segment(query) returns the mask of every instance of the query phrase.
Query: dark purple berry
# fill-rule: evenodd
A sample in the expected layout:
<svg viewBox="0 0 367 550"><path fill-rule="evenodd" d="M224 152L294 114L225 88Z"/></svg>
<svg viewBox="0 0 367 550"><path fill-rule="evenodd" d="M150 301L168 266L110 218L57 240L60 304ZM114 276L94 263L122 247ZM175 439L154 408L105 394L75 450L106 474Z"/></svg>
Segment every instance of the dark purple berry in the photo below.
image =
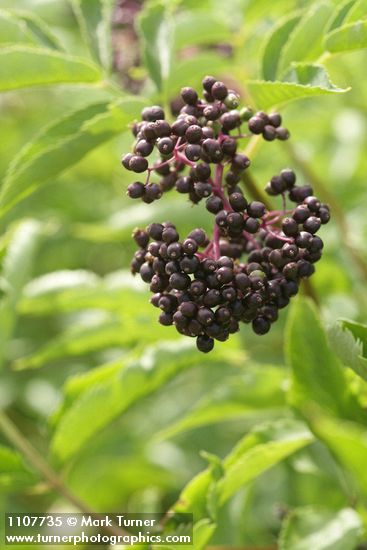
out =
<svg viewBox="0 0 367 550"><path fill-rule="evenodd" d="M169 283L172 288L179 290L184 290L188 288L190 284L190 280L189 276L183 273L174 273L170 276L169 281Z"/></svg>
<svg viewBox="0 0 367 550"><path fill-rule="evenodd" d="M198 100L198 95L196 91L193 88L189 87L185 87L181 89L181 96L185 103L189 105L196 105L196 104Z"/></svg>
<svg viewBox="0 0 367 550"><path fill-rule="evenodd" d="M134 182L129 185L127 189L127 193L130 198L135 199L143 197L145 191L145 187L143 183L139 182Z"/></svg>
<svg viewBox="0 0 367 550"><path fill-rule="evenodd" d="M267 126L266 124L262 133L265 140L268 141L273 141L277 136L277 131L272 125L268 124Z"/></svg>
<svg viewBox="0 0 367 550"><path fill-rule="evenodd" d="M282 229L283 233L287 236L296 236L298 233L298 225L296 221L292 218L284 218L284 219L282 223Z"/></svg>
<svg viewBox="0 0 367 550"><path fill-rule="evenodd" d="M256 218L261 218L265 213L265 206L262 202L258 201L253 201L247 205L247 212L249 216Z"/></svg>
<svg viewBox="0 0 367 550"><path fill-rule="evenodd" d="M255 115L249 119L248 124L249 129L253 134L258 135L262 133L265 127L265 122L262 118Z"/></svg>
<svg viewBox="0 0 367 550"><path fill-rule="evenodd" d="M204 230L202 229L195 229L188 234L188 238L190 238L196 241L199 247L203 245L206 241L207 240L207 236Z"/></svg>
<svg viewBox="0 0 367 550"><path fill-rule="evenodd" d="M123 156L121 160L122 165L126 168L126 169L131 170L130 165L130 161L134 155L132 153L128 153L124 155Z"/></svg>
<svg viewBox="0 0 367 550"><path fill-rule="evenodd" d="M137 173L140 173L145 171L148 167L148 162L146 158L140 156L134 155L130 158L129 163L129 169Z"/></svg>
<svg viewBox="0 0 367 550"><path fill-rule="evenodd" d="M147 107L143 109L142 114L142 119L147 121L154 122L157 120L165 118L163 109L161 107L157 106L150 106L152 107Z"/></svg>
<svg viewBox="0 0 367 550"><path fill-rule="evenodd" d="M212 86L210 90L211 95L216 99L219 100L224 100L226 97L228 93L228 89L227 88L223 82L217 81Z"/></svg>
<svg viewBox="0 0 367 550"><path fill-rule="evenodd" d="M197 338L196 343L198 350L204 353L208 353L212 350L214 346L214 339L204 335L199 335Z"/></svg>
<svg viewBox="0 0 367 550"><path fill-rule="evenodd" d="M304 223L303 226L304 230L308 232L313 234L317 232L320 227L321 223L320 219L314 216L310 216Z"/></svg>
<svg viewBox="0 0 367 550"><path fill-rule="evenodd" d="M165 138L160 138L157 143L157 147L160 152L162 155L166 155L170 154L173 150L175 145L173 140L172 139L168 137L163 137Z"/></svg>

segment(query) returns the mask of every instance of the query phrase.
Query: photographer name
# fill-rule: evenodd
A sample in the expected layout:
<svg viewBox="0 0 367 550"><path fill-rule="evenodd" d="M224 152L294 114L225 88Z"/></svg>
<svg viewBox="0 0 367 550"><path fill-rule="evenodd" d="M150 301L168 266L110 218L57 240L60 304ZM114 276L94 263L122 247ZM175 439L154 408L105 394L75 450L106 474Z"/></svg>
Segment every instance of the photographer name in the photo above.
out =
<svg viewBox="0 0 367 550"><path fill-rule="evenodd" d="M86 516L84 515L81 519L81 526L90 527L101 527L112 526L117 524L119 528L120 527L152 527L156 524L156 519L144 519L128 518L123 515L115 515L113 519L107 515L97 518L91 515Z"/></svg>

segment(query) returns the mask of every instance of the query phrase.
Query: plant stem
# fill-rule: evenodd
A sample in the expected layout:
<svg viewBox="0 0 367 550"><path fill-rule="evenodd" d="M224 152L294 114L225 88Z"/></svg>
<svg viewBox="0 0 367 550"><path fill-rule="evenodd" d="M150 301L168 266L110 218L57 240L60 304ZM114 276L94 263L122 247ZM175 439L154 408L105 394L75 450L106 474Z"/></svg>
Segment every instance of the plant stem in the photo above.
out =
<svg viewBox="0 0 367 550"><path fill-rule="evenodd" d="M289 142L284 142L285 147L288 154L292 161L296 164L313 186L321 198L331 206L332 213L335 218L343 246L347 251L365 278L367 279L367 262L352 245L349 235L349 227L343 211L340 207L338 202L325 185L321 178L315 173L308 163Z"/></svg>
<svg viewBox="0 0 367 550"><path fill-rule="evenodd" d="M75 495L64 483L64 482L37 450L29 442L5 413L0 410L0 429L8 440L19 450L26 459L53 489L78 509L82 512L93 516L98 519L102 519L103 516L91 509L88 504ZM117 527L113 526L104 526L104 530L114 535L122 536L128 533Z"/></svg>

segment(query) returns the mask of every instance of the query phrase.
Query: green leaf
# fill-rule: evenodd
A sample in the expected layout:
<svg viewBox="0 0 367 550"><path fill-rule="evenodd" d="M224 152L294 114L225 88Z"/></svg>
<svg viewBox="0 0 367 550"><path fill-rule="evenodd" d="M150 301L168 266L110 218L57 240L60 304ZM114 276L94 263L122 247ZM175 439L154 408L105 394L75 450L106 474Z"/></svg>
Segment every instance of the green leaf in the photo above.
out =
<svg viewBox="0 0 367 550"><path fill-rule="evenodd" d="M279 462L310 443L313 437L303 424L285 420L256 429L236 446L225 461L225 476L219 480L217 490L221 506L242 487Z"/></svg>
<svg viewBox="0 0 367 550"><path fill-rule="evenodd" d="M362 49L367 47L367 20L364 20L342 26L328 34L325 38L324 43L326 50L332 53L337 53L347 51Z"/></svg>
<svg viewBox="0 0 367 550"><path fill-rule="evenodd" d="M353 2L353 6L350 10L344 22L347 24L348 23L357 22L355 21L363 20L367 18L367 11L366 4L365 0L356 0Z"/></svg>
<svg viewBox="0 0 367 550"><path fill-rule="evenodd" d="M239 376L232 376L223 380L219 387L201 399L193 409L185 416L155 435L159 439L166 439L196 428L239 418L252 420L263 419L272 415L279 415L285 405L285 398L282 386L284 382L284 374L280 368L263 365L258 367L249 366L247 372Z"/></svg>
<svg viewBox="0 0 367 550"><path fill-rule="evenodd" d="M134 309L137 305L141 307L144 302L148 302L144 286L127 271L112 272L103 279L90 271L80 270L64 270L46 274L33 280L24 288L22 299L17 310L22 314L31 316L48 315L76 311L87 309L101 309L111 311L119 311L128 315L133 315Z"/></svg>
<svg viewBox="0 0 367 550"><path fill-rule="evenodd" d="M141 295L139 300L135 298L127 291L121 304L128 302L135 307L130 307L130 315L125 311L120 319L113 317L103 318L101 322L95 323L90 326L76 326L67 330L54 339L48 342L33 354L20 358L13 363L13 368L18 370L39 368L69 357L78 357L113 348L130 348L140 344L146 345L158 341L162 338L176 340L179 336L173 327L168 331L157 323L157 312L152 308L146 295ZM143 338L139 332L143 330L147 331ZM135 311L139 311L138 315L134 316Z"/></svg>
<svg viewBox="0 0 367 550"><path fill-rule="evenodd" d="M265 80L276 80L276 76L278 71L278 66L281 52L288 39L291 32L300 20L301 16L299 13L292 13L291 15L281 20L275 28L271 32L266 42L262 56L262 75Z"/></svg>
<svg viewBox="0 0 367 550"><path fill-rule="evenodd" d="M312 65L304 63L293 63L291 68L284 78L285 82L292 82L306 86L317 87L334 92L340 92L347 91L337 87L331 82L328 74L323 66L314 64Z"/></svg>
<svg viewBox="0 0 367 550"><path fill-rule="evenodd" d="M287 42L282 51L279 62L278 75L282 75L293 62L297 62L312 61L318 58L323 52L322 43L323 32L326 25L332 12L332 7L330 3L322 2L312 5L309 11L302 17L297 25L291 33Z"/></svg>
<svg viewBox="0 0 367 550"><path fill-rule="evenodd" d="M367 455L367 430L356 423L352 422L342 421L330 418L315 415L310 417L309 422L312 430L319 439L325 443L325 444L341 464L348 470L355 481L357 487L367 496L367 471L366 467Z"/></svg>
<svg viewBox="0 0 367 550"><path fill-rule="evenodd" d="M0 198L0 213L3 214L24 198L28 196L44 183L57 176L84 157L88 152L120 133L138 114L144 104L143 100L127 97L115 103L106 102L94 104L70 114L42 130L38 136L23 148L15 158L10 166L1 189Z"/></svg>
<svg viewBox="0 0 367 550"><path fill-rule="evenodd" d="M137 29L140 37L143 60L151 78L159 91L163 93L164 98L167 93L166 84L170 74L172 62L172 52L174 45L173 31L174 27L173 18L169 10L169 6L160 1L146 3L139 16Z"/></svg>
<svg viewBox="0 0 367 550"><path fill-rule="evenodd" d="M93 436L120 415L134 403L157 390L184 370L217 362L223 363L223 369L230 359L226 359L227 354L218 350L210 358L199 355L191 341L179 343L163 343L147 349L139 358L121 360L121 369L112 372L112 376L103 382L91 387L80 395L67 409L61 417L52 441L52 450L57 459L63 462L75 455ZM74 433L78 433L77 439Z"/></svg>
<svg viewBox="0 0 367 550"><path fill-rule="evenodd" d="M345 508L337 512L316 508L306 507L293 510L285 520L280 537L279 544L279 550L308 550L311 548L314 550L355 550L358 543L363 532L363 526L361 518L356 511L351 508Z"/></svg>
<svg viewBox="0 0 367 550"><path fill-rule="evenodd" d="M90 507L101 510L112 509L120 503L129 499L134 493L144 491L147 486L153 486L162 491L170 490L178 482L174 472L169 470L151 460L149 456L140 455L136 452L125 456L118 449L114 452L109 448L98 452L85 453L79 460L73 463L67 474L67 484L84 502L88 502ZM93 484L87 482L93 477ZM105 467L108 462L108 468Z"/></svg>
<svg viewBox="0 0 367 550"><path fill-rule="evenodd" d="M16 18L9 12L4 10L0 10L0 44L5 44L14 42L21 43L25 43L32 44L36 43L34 35L28 29L26 24L20 20Z"/></svg>
<svg viewBox="0 0 367 550"><path fill-rule="evenodd" d="M329 81L321 77L322 73L321 68L311 69L307 70L307 66L299 67L296 66L289 76L294 82L282 82L260 81L252 80L247 83L247 88L256 106L266 110L273 107L287 103L294 100L335 93L343 93L349 90L337 88ZM312 76L313 81L324 82L324 85L313 85L304 81L305 74ZM297 82L298 75L301 81Z"/></svg>
<svg viewBox="0 0 367 550"><path fill-rule="evenodd" d="M201 550L207 548L208 543L212 537L215 531L217 526L209 518L204 518L194 524L193 533L193 539L195 542L195 550Z"/></svg>
<svg viewBox="0 0 367 550"><path fill-rule="evenodd" d="M301 422L289 419L270 422L255 428L236 445L223 461L224 469L224 476L217 482L216 491L218 498L218 507L222 506L229 498L243 486L252 481L264 472L293 453L311 443L313 439L312 435ZM193 478L183 490L174 508L178 512L191 512L196 517L206 517L208 514L206 497L209 489L214 482L209 468Z"/></svg>
<svg viewBox="0 0 367 550"><path fill-rule="evenodd" d="M63 49L58 39L43 20L34 13L20 10L0 10L0 43L21 42L40 45L50 49L61 50Z"/></svg>
<svg viewBox="0 0 367 550"><path fill-rule="evenodd" d="M350 320L342 319L342 326L346 328L351 331L354 337L360 341L363 347L363 353L364 357L367 357L367 325Z"/></svg>
<svg viewBox="0 0 367 550"><path fill-rule="evenodd" d="M8 342L11 337L15 327L16 319L16 308L20 297L21 291L24 285L30 277L38 247L42 234L42 225L35 220L24 220L17 225L11 236L3 262L3 267L1 276L3 291L6 293L0 302L0 364L6 355L6 350Z"/></svg>
<svg viewBox="0 0 367 550"><path fill-rule="evenodd" d="M221 42L231 41L232 37L232 33L227 21L222 19L220 15L209 11L201 12L187 12L180 13L175 17L174 38L174 44L176 49L180 49L192 45L213 44L217 44Z"/></svg>
<svg viewBox="0 0 367 550"><path fill-rule="evenodd" d="M36 478L31 472L25 464L20 454L9 448L2 445L0 445L0 487L3 491L14 490L17 486L23 490L25 486L34 482Z"/></svg>
<svg viewBox="0 0 367 550"><path fill-rule="evenodd" d="M327 32L330 32L335 29L341 26L345 21L349 12L355 4L355 0L347 0L338 7L335 12L335 15L332 17L327 26Z"/></svg>
<svg viewBox="0 0 367 550"><path fill-rule="evenodd" d="M292 384L290 392L290 403L304 414L311 410L322 409L328 413L344 419L360 419L365 418L365 413L349 387L347 381L346 374L337 356L330 348L324 331L314 306L308 300L299 299L294 302L288 318L288 322L286 334L286 354L288 362L292 369Z"/></svg>
<svg viewBox="0 0 367 550"><path fill-rule="evenodd" d="M101 73L97 66L83 59L52 50L41 49L25 46L20 46L17 45L4 48L0 50L0 91L5 91L34 86L41 86L54 84L77 83L92 83L99 82L102 78Z"/></svg>
<svg viewBox="0 0 367 550"><path fill-rule="evenodd" d="M342 363L354 370L356 374L366 381L367 381L367 359L363 355L362 343L358 340L355 339L351 331L338 325L335 325L328 330L328 338L331 346L335 354L337 354Z"/></svg>
<svg viewBox="0 0 367 550"><path fill-rule="evenodd" d="M85 41L94 59L104 67L107 71L111 71L112 59L111 26L112 24L112 12L114 3L113 0L71 0L72 7L77 18Z"/></svg>

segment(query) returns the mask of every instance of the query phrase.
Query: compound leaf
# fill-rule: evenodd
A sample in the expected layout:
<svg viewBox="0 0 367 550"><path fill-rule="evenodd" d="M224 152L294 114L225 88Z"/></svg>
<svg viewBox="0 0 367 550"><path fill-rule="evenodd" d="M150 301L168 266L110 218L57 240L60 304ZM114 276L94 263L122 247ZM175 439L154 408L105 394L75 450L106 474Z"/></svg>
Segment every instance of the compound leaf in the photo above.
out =
<svg viewBox="0 0 367 550"><path fill-rule="evenodd" d="M278 75L282 75L293 62L297 62L312 61L318 58L322 51L322 41L323 31L327 23L332 12L332 6L327 2L313 4L309 11L300 19L297 25L291 33L287 42L282 50L278 68Z"/></svg>
<svg viewBox="0 0 367 550"><path fill-rule="evenodd" d="M89 388L68 406L59 419L52 442L52 450L55 456L59 461L63 462L75 455L88 441L95 434L115 419L134 403L155 391L184 370L197 366L201 366L218 361L222 364L227 361L225 352L216 351L212 357L199 357L196 349L191 342L173 343L163 342L148 349L139 358L128 358L121 361L119 370L110 371L111 376L103 381ZM77 439L74 433L78 433Z"/></svg>
<svg viewBox="0 0 367 550"><path fill-rule="evenodd" d="M314 307L308 300L298 299L293 305L288 320L286 335L286 354L288 362L292 369L292 384L290 392L290 403L307 416L309 410L321 409L332 415L346 419L361 419L365 417L365 413L348 385L345 371L338 357L330 348L320 320Z"/></svg>
<svg viewBox="0 0 367 550"><path fill-rule="evenodd" d="M367 496L367 470L365 466L367 458L367 431L358 424L350 421L342 421L329 417L321 417L316 415L310 416L309 421L312 430L315 434L329 449L337 459L349 472L364 495Z"/></svg>
<svg viewBox="0 0 367 550"><path fill-rule="evenodd" d="M347 24L327 34L324 41L325 49L332 53L339 53L341 52L362 49L367 47L367 20L363 20Z"/></svg>
<svg viewBox="0 0 367 550"><path fill-rule="evenodd" d="M47 127L32 141L23 148L13 161L8 171L0 193L0 213L4 214L18 202L29 195L44 183L57 176L84 157L90 151L122 131L132 119L136 117L144 104L143 100L127 97L115 103L98 103L79 110L63 118Z"/></svg>
<svg viewBox="0 0 367 550"><path fill-rule="evenodd" d="M247 83L247 88L257 107L267 110L269 108L284 104L294 100L334 93L342 93L349 90L339 88L330 82L326 72L321 66L304 64L295 64L290 72L287 76L287 82L274 81L260 81L252 80Z"/></svg>
<svg viewBox="0 0 367 550"><path fill-rule="evenodd" d="M77 18L85 41L94 59L104 67L108 71L110 71L112 62L111 23L114 0L70 0L75 14Z"/></svg>
<svg viewBox="0 0 367 550"><path fill-rule="evenodd" d="M159 91L161 91L165 97L167 93L166 84L170 74L172 62L172 53L174 45L174 38L173 33L174 25L168 4L166 5L162 2L158 1L148 3L143 9L140 14L137 28L140 35L143 59L150 76Z"/></svg>
<svg viewBox="0 0 367 550"><path fill-rule="evenodd" d="M356 511L351 508L345 508L336 512L323 509L309 507L293 509L284 522L281 533L279 543L279 550L307 550L312 547L315 550L354 550L358 543L363 532L363 527L361 518Z"/></svg>
<svg viewBox="0 0 367 550"><path fill-rule="evenodd" d="M354 370L355 373L366 381L367 381L367 361L366 357L363 357L363 349L362 342L354 337L352 332L345 327L337 325L335 325L328 330L328 339L333 350L338 356L342 363Z"/></svg>
<svg viewBox="0 0 367 550"><path fill-rule="evenodd" d="M63 49L58 39L53 33L46 23L38 16L34 13L21 10L0 10L0 43L20 43L37 44L52 49L59 50Z"/></svg>
<svg viewBox="0 0 367 550"><path fill-rule="evenodd" d="M187 415L158 433L156 437L160 439L170 438L192 429L238 418L253 420L275 414L279 414L285 404L285 398L282 386L284 375L279 368L263 365L259 367L249 366L248 371L240 376L232 376L208 395L203 398Z"/></svg>
<svg viewBox="0 0 367 550"><path fill-rule="evenodd" d="M26 87L71 83L95 83L101 80L101 73L98 67L86 60L53 50L35 48L28 46L15 45L4 48L0 50L0 91L4 91L13 90Z"/></svg>
<svg viewBox="0 0 367 550"><path fill-rule="evenodd" d="M217 495L217 505L218 509L234 494L243 486L252 481L264 472L288 456L314 441L312 435L301 422L290 419L268 422L256 427L238 443L223 461L224 474L218 481L213 480L210 469L208 468L193 478L183 490L174 508L178 512L191 512L197 517L208 517L207 496L209 491ZM211 502L211 510L214 502Z"/></svg>
<svg viewBox="0 0 367 550"><path fill-rule="evenodd" d="M292 14L285 19L284 19L272 30L270 35L268 38L264 48L262 59L262 75L265 80L276 80L280 56L281 52L287 41L291 32L300 20L301 14Z"/></svg>

